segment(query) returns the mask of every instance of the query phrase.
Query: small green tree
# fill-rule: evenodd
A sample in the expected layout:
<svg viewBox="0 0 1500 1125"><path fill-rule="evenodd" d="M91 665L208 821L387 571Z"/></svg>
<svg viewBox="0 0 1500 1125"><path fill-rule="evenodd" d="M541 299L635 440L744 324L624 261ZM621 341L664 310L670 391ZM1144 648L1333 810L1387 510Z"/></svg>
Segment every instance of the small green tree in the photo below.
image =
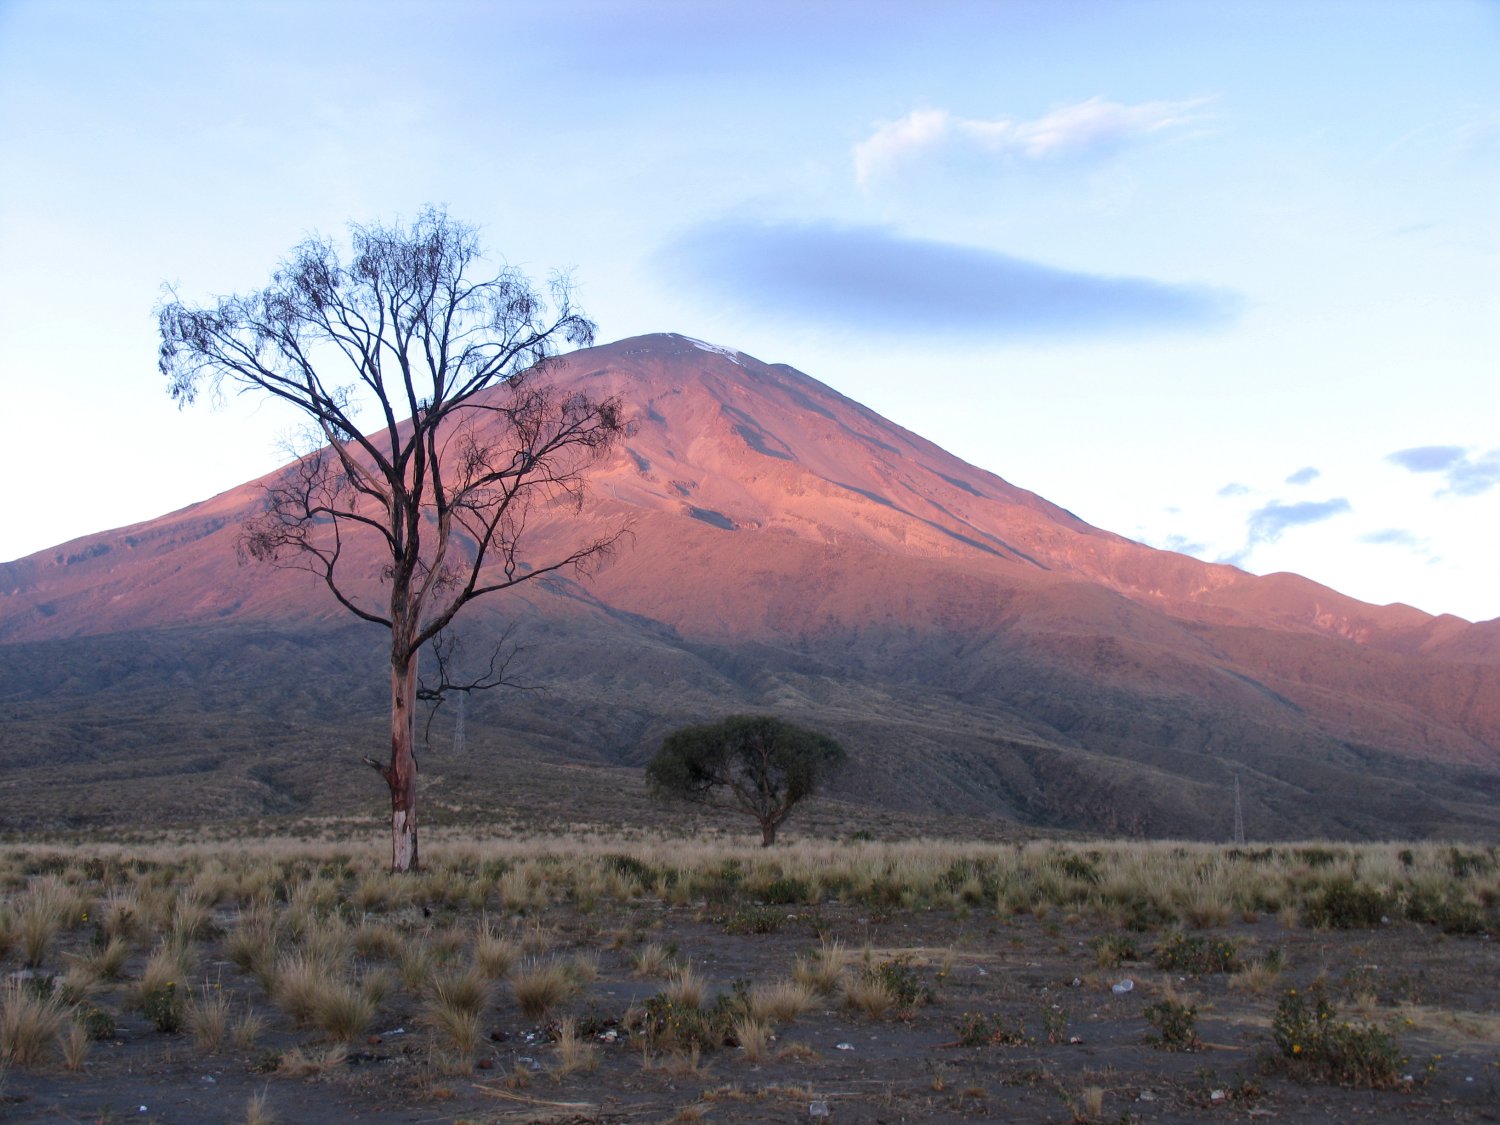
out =
<svg viewBox="0 0 1500 1125"><path fill-rule="evenodd" d="M669 735L645 771L651 794L661 799L682 801L749 814L761 825L763 847L773 845L777 830L797 803L809 796L847 759L843 748L827 736L766 716L735 715L713 724L687 726Z"/></svg>

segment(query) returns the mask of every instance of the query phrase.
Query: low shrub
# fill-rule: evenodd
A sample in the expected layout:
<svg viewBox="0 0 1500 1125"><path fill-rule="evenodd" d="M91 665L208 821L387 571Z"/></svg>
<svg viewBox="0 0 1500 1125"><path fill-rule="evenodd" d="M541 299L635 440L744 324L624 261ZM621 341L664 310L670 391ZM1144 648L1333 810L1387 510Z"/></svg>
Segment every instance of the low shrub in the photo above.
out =
<svg viewBox="0 0 1500 1125"><path fill-rule="evenodd" d="M1326 882L1322 888L1308 897L1304 905L1303 916L1305 924L1316 927L1339 929L1372 928L1381 925L1386 919L1392 905L1390 897L1385 893L1366 884L1358 883L1350 876L1339 876Z"/></svg>
<svg viewBox="0 0 1500 1125"><path fill-rule="evenodd" d="M811 885L808 880L802 878L782 875L759 890L758 898L767 905L784 905L805 903L812 901L813 895Z"/></svg>
<svg viewBox="0 0 1500 1125"><path fill-rule="evenodd" d="M1147 1041L1160 1049L1170 1051L1191 1051L1203 1046L1196 1030L1197 1008L1170 997L1160 1001L1146 1006L1143 1010L1143 1014L1154 1030L1147 1035Z"/></svg>
<svg viewBox="0 0 1500 1125"><path fill-rule="evenodd" d="M145 992L141 999L141 1009L144 1016L159 1032L172 1034L181 1030L184 1022L183 1007L175 982L169 981Z"/></svg>
<svg viewBox="0 0 1500 1125"><path fill-rule="evenodd" d="M1391 1034L1371 1024L1355 1025L1339 1020L1320 981L1304 993L1292 988L1281 999L1271 1027L1275 1053L1268 1061L1273 1066L1301 1078L1347 1086L1385 1088L1401 1084L1401 1069L1406 1062Z"/></svg>
<svg viewBox="0 0 1500 1125"><path fill-rule="evenodd" d="M1035 1041L1025 1034L1024 1028L1018 1025L1014 1027L1008 1026L997 1016L989 1017L979 1012L966 1012L956 1022L959 1045L966 1047L977 1047L997 1045L1008 1046L1029 1046Z"/></svg>
<svg viewBox="0 0 1500 1125"><path fill-rule="evenodd" d="M935 991L922 981L908 958L903 956L884 961L877 965L868 967L863 971L866 978L880 982L888 989L898 1007L908 1009L931 1003L936 999Z"/></svg>
<svg viewBox="0 0 1500 1125"><path fill-rule="evenodd" d="M768 906L741 906L736 909L718 914L712 919L727 934L739 935L746 934L767 934L779 932L785 918L784 912Z"/></svg>
<svg viewBox="0 0 1500 1125"><path fill-rule="evenodd" d="M708 1050L737 1044L736 1022L747 1017L746 986L740 981L733 993L720 996L712 1006L706 1007L688 1003L667 993L659 993L646 999L631 1021L633 1030L643 1035L653 1047L672 1050Z"/></svg>
<svg viewBox="0 0 1500 1125"><path fill-rule="evenodd" d="M1136 961L1141 959L1139 949L1134 938L1127 936L1118 936L1102 935L1091 940L1090 945L1095 952L1098 965L1102 968L1114 968L1124 961Z"/></svg>
<svg viewBox="0 0 1500 1125"><path fill-rule="evenodd" d="M1153 951L1153 964L1159 969L1201 974L1239 971L1241 966L1238 948L1231 940L1185 935L1176 932L1163 940Z"/></svg>

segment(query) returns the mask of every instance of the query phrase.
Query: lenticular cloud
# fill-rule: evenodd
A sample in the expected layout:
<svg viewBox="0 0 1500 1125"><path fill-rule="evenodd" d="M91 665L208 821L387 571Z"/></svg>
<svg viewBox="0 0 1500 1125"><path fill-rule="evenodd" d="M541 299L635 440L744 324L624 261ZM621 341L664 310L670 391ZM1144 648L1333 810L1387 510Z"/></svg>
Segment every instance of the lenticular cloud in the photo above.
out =
<svg viewBox="0 0 1500 1125"><path fill-rule="evenodd" d="M1237 295L1213 288L1064 270L983 248L899 236L887 228L827 223L768 223L721 221L694 228L665 251L663 264L684 286L729 300L751 313L865 334L936 335L968 339L994 339L1090 336L1213 327L1233 319L1239 303Z"/></svg>

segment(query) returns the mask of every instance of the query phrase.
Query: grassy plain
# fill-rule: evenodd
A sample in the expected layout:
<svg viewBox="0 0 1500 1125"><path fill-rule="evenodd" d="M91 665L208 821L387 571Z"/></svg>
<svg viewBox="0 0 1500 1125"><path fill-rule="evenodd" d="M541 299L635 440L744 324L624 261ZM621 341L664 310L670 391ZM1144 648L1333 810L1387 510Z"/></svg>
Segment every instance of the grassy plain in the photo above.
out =
<svg viewBox="0 0 1500 1125"><path fill-rule="evenodd" d="M1500 852L1445 844L1223 846L1102 842L807 839L765 851L743 839L558 825L550 834L428 836L423 874L390 876L376 845L348 847L350 826L327 821L277 838L162 834L157 840L14 842L0 847L0 1116L9 1121L397 1122L831 1121L1171 1121L1490 1120L1500 1091Z"/></svg>

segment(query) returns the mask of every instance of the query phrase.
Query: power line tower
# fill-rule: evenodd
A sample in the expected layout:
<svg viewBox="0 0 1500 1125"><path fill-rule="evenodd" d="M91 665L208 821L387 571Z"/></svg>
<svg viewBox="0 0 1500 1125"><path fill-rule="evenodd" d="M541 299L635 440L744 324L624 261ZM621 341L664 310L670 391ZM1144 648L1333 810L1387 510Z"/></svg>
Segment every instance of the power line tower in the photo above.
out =
<svg viewBox="0 0 1500 1125"><path fill-rule="evenodd" d="M1233 827L1233 844L1238 845L1244 845L1246 841L1239 775L1237 773L1234 778Z"/></svg>
<svg viewBox="0 0 1500 1125"><path fill-rule="evenodd" d="M465 715L467 692L458 693L457 706L453 736L453 752L456 757L464 753L466 740Z"/></svg>

